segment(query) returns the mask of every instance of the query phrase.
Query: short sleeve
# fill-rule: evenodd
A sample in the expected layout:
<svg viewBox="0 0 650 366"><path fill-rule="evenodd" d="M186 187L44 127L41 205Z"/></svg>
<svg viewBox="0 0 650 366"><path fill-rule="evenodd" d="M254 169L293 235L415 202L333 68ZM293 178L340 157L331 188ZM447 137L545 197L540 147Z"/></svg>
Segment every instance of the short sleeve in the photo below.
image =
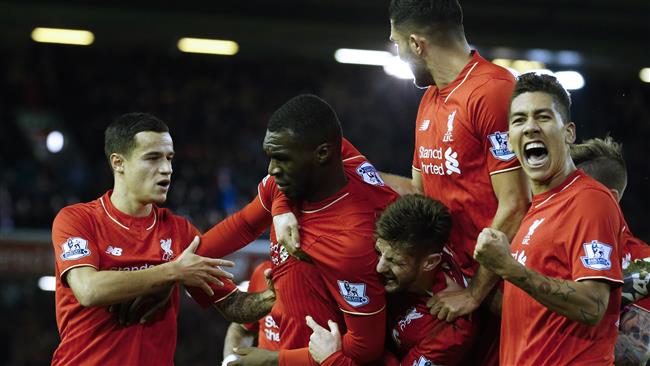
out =
<svg viewBox="0 0 650 366"><path fill-rule="evenodd" d="M470 117L473 122L477 136L483 144L488 170L491 175L519 168L520 164L508 143L508 114L510 99L514 86L514 80L508 79L492 79L476 89L470 99L469 109Z"/></svg>
<svg viewBox="0 0 650 366"><path fill-rule="evenodd" d="M342 138L341 153L341 157L343 161L344 161L360 157L363 157L363 155L350 141L345 138Z"/></svg>
<svg viewBox="0 0 650 366"><path fill-rule="evenodd" d="M622 252L622 216L615 200L605 192L594 189L584 189L574 199L578 202L574 206L578 208L575 213L576 218L575 223L568 223L566 227L572 230L571 242L567 244L568 255L572 266L571 270L572 278L577 281L592 279L598 279L620 284L622 280L621 256Z"/></svg>
<svg viewBox="0 0 650 366"><path fill-rule="evenodd" d="M235 284L230 279L220 278L224 285L222 286L218 286L214 284L210 284L210 286L214 292L214 295L210 296L205 293L202 288L194 287L186 287L187 291L190 295L201 307L205 308L215 303L222 301L234 293L238 290Z"/></svg>
<svg viewBox="0 0 650 366"><path fill-rule="evenodd" d="M89 215L82 211L66 207L60 211L53 222L52 231L52 241L54 248L55 260L57 271L64 286L68 286L65 280L65 273L70 269L77 267L89 266L99 270L100 257L100 253L98 249L94 233L90 229L92 226L89 219Z"/></svg>
<svg viewBox="0 0 650 366"><path fill-rule="evenodd" d="M368 250L354 248L363 240L375 241L371 238L362 238L357 236L341 243L341 238L321 237L314 243L303 245L303 249L311 257L318 269L328 291L336 301L339 307L343 312L354 315L373 315L383 310L386 304L384 288L379 275L376 271L377 257L372 245L366 245Z"/></svg>

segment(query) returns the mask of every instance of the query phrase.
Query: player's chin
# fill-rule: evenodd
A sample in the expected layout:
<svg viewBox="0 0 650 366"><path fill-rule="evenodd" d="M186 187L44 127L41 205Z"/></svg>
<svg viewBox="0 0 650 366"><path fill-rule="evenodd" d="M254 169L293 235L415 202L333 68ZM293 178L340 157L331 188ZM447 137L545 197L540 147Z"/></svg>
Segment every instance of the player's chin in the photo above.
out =
<svg viewBox="0 0 650 366"><path fill-rule="evenodd" d="M384 286L386 293L390 294L399 292L400 288L399 283L393 280L388 280L384 279Z"/></svg>
<svg viewBox="0 0 650 366"><path fill-rule="evenodd" d="M167 197L167 193L166 191L162 193L158 192L154 194L152 194L151 199L152 202L158 205L164 204L166 201Z"/></svg>

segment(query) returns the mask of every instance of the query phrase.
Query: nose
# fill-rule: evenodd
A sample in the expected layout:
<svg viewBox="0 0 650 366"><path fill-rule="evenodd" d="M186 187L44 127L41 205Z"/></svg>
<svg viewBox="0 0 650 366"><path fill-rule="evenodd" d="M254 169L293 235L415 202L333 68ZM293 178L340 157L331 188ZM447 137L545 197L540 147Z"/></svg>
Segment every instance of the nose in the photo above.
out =
<svg viewBox="0 0 650 366"><path fill-rule="evenodd" d="M538 133L540 130L539 124L537 122L534 118L528 118L528 119L525 124L523 129L524 135L529 136L533 134Z"/></svg>
<svg viewBox="0 0 650 366"><path fill-rule="evenodd" d="M165 159L163 163L161 164L160 168L160 172L165 175L171 175L173 171L172 164L173 163L169 160Z"/></svg>
<svg viewBox="0 0 650 366"><path fill-rule="evenodd" d="M272 159L269 164L268 169L268 174L271 176L276 176L280 175L281 171L281 170L277 163Z"/></svg>
<svg viewBox="0 0 650 366"><path fill-rule="evenodd" d="M383 254L382 256L379 256L379 259L376 267L376 271L381 274L381 273L385 273L387 270L387 266L386 262L383 258Z"/></svg>

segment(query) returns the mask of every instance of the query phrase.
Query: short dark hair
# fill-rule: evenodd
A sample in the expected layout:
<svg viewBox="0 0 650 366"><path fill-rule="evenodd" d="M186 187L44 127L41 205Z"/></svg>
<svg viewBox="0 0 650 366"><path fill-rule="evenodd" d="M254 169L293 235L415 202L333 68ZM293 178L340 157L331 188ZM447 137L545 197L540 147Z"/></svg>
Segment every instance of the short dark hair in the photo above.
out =
<svg viewBox="0 0 650 366"><path fill-rule="evenodd" d="M389 7L389 16L395 27L402 27L423 29L430 28L462 28L463 20L463 12L458 0L391 0Z"/></svg>
<svg viewBox="0 0 650 366"><path fill-rule="evenodd" d="M110 158L111 154L116 153L122 154L128 156L135 146L135 135L140 132L148 131L155 132L169 132L168 126L162 121L153 115L146 113L128 113L119 117L107 127L105 131L104 151L110 165Z"/></svg>
<svg viewBox="0 0 650 366"><path fill-rule="evenodd" d="M310 94L302 94L292 98L280 107L271 115L267 128L271 132L278 132L284 130L289 130L296 137L311 148L316 146L321 143L326 142L332 143L340 150L342 131L339 120L335 112L329 104L318 96Z"/></svg>
<svg viewBox="0 0 650 366"><path fill-rule="evenodd" d="M451 216L447 208L440 202L419 194L408 194L402 196L392 203L385 209L376 223L376 234L377 238L387 241L391 246L396 247L413 256L422 255L428 253L440 253L444 245L448 240L452 224Z"/></svg>
<svg viewBox="0 0 650 366"><path fill-rule="evenodd" d="M571 145L571 156L576 166L584 171L589 175L610 189L615 189L622 194L627 184L627 174L626 165L622 151L622 145L614 141L610 135L603 139L597 138L586 140L579 144Z"/></svg>
<svg viewBox="0 0 650 366"><path fill-rule="evenodd" d="M532 72L520 75L517 79L513 93L510 101L514 100L518 96L527 92L542 92L551 95L554 101L557 105L560 113L564 119L564 124L570 121L570 114L571 100L570 95L566 89L560 84L556 77L546 74L539 74Z"/></svg>

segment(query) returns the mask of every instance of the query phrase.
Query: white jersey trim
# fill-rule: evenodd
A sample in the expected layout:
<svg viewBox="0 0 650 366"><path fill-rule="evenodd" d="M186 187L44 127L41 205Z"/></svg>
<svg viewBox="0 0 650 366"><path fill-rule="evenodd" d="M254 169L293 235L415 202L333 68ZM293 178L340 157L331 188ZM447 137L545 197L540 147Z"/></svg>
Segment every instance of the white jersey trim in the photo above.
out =
<svg viewBox="0 0 650 366"><path fill-rule="evenodd" d="M558 192L555 193L550 196L545 200L534 207L536 209L538 208L547 202L551 199L558 194L562 192L570 186L578 179L580 178L580 175L579 175L574 178L574 179Z"/></svg>
<svg viewBox="0 0 650 366"><path fill-rule="evenodd" d="M420 172L421 172L421 169L417 168L416 167L412 165L412 169L417 171Z"/></svg>
<svg viewBox="0 0 650 366"><path fill-rule="evenodd" d="M624 281L622 280L613 279L609 277L603 276L586 276L584 277L580 277L575 279L576 283L577 282L585 280L593 280L602 279L607 280L611 282L620 283L624 283Z"/></svg>
<svg viewBox="0 0 650 366"><path fill-rule="evenodd" d="M321 208L313 210L301 210L302 213L313 213L321 211L329 207L346 197L351 193L348 192L346 193L332 202L328 204Z"/></svg>
<svg viewBox="0 0 650 366"><path fill-rule="evenodd" d="M267 212L271 213L271 211L265 206L263 201L261 197L260 188L258 183L257 191L258 189L258 198L262 206Z"/></svg>
<svg viewBox="0 0 650 366"><path fill-rule="evenodd" d="M127 230L131 229L125 225L121 223L115 218L111 216L107 209L103 200L103 196L102 198L101 196L100 201L105 212L108 217L114 222L121 227ZM152 209L154 214L154 218L153 223L145 230L147 231L151 230L155 225L157 221L157 215L155 210L152 205Z"/></svg>
<svg viewBox="0 0 650 366"><path fill-rule="evenodd" d="M348 311L340 308L339 309L343 312L347 314L364 316L368 316L377 314L383 311L384 311L385 307L384 305L382 308L374 312L367 313L357 312Z"/></svg>
<svg viewBox="0 0 650 366"><path fill-rule="evenodd" d="M364 158L365 160L365 156L361 155L355 155L357 156L350 157L342 160L342 162L344 162L355 159L360 158Z"/></svg>
<svg viewBox="0 0 650 366"><path fill-rule="evenodd" d="M64 281L64 274L66 274L69 270L80 267L90 267L94 268L98 271L99 271L98 267L92 264L86 263L80 263L82 264L77 264L69 267L62 271L59 276L60 279L64 285L64 286L69 287L67 284L67 281Z"/></svg>
<svg viewBox="0 0 650 366"><path fill-rule="evenodd" d="M467 73L464 78L459 85L456 86L449 94L445 99L444 102L445 104L447 101L454 92L465 82L470 74L477 65L478 64L478 60L477 62L475 62Z"/></svg>
<svg viewBox="0 0 650 366"><path fill-rule="evenodd" d="M490 172L489 171L489 175L494 175L502 173L519 169L521 169L521 167L520 165L518 166L505 169L498 170Z"/></svg>
<svg viewBox="0 0 650 366"><path fill-rule="evenodd" d="M233 294L238 291L238 288L234 288L231 292L218 299L213 302L215 304L220 302L224 300Z"/></svg>

